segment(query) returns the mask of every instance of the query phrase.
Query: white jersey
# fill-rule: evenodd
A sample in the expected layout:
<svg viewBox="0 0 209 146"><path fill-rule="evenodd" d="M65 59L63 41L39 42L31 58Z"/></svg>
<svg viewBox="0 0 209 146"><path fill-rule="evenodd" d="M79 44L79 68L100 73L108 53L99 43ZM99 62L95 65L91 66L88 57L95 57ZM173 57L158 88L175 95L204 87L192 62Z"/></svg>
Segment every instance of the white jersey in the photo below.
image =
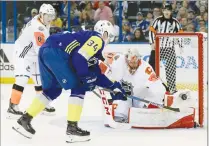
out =
<svg viewBox="0 0 209 146"><path fill-rule="evenodd" d="M142 60L139 61L139 66L135 73L131 74L129 71L129 67L127 66L126 59L124 55L115 55L113 58L112 64L107 65L100 63L100 67L103 73L113 80L120 81L122 80L128 82L132 85L133 90L132 94L137 97L144 98L149 101L156 103L161 104L168 106L175 104L174 107L178 105L180 98L177 98L180 93L176 93L176 95L171 95L167 94L164 86L163 85L161 80L156 77L155 73L150 65L146 62ZM135 127L142 128L147 127L151 128L152 127L173 127L171 126L174 122L174 128L176 128L176 121L179 121L183 117L187 117L190 115L192 115L191 119L194 120L194 109L192 110L188 108L182 109L177 115L177 112L171 112L168 110L157 109L155 105L149 104L128 98L126 101L118 100L113 101L111 108L112 109L111 113L112 113L116 122L122 122L126 121ZM106 116L104 122L107 126L109 124L109 120ZM181 103L186 103L181 107L188 107L186 101ZM186 123L193 122L186 120L185 121L181 121L181 123ZM178 127L185 127L184 124ZM154 109L149 109L150 108L156 108ZM189 106L190 108L194 106Z"/></svg>
<svg viewBox="0 0 209 146"><path fill-rule="evenodd" d="M135 97L146 98L146 101L147 100L161 104L163 103L164 95L166 91L165 88L160 80L156 77L155 73L150 65L146 62L142 60L139 61L139 66L135 73L133 74L129 73L129 68L126 62L125 55L120 55L118 54L113 57L114 59L112 63L111 65L110 63L110 69L105 72L106 76L112 80L121 81L128 83L132 88L132 95L137 96ZM128 116L128 112L130 107L142 108L149 105L146 105L145 103L134 100L129 99L126 101L116 100L112 103L117 105L117 107L115 110L115 116L123 117L127 118ZM103 66L103 70L100 64L100 69L104 72L104 68Z"/></svg>
<svg viewBox="0 0 209 146"><path fill-rule="evenodd" d="M155 73L152 68L148 63L143 60L140 60L139 62L139 66L135 73L133 74L134 75L130 74L129 69L125 60L125 56L123 55L119 55L117 60L113 61L113 62L110 66L111 73L108 76L113 79L117 81L121 81L122 80L132 84L133 88L133 94L135 94L137 96L138 93L145 88L149 87L152 82L157 80Z"/></svg>
<svg viewBox="0 0 209 146"><path fill-rule="evenodd" d="M22 30L22 32L19 37L15 42L15 55L16 59L18 57L23 59L24 58L30 58L32 61L34 57L34 60L38 58L37 57L39 49L41 46L49 36L49 28L46 27L39 19L38 15L28 22Z"/></svg>

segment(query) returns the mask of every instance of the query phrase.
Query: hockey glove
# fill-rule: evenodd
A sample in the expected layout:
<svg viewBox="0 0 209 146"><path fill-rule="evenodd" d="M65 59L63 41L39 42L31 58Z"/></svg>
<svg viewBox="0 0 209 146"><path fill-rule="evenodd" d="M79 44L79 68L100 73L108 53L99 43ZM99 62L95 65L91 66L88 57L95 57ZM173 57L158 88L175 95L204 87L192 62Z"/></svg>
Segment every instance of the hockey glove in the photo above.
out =
<svg viewBox="0 0 209 146"><path fill-rule="evenodd" d="M127 98L122 92L118 92L116 93L110 93L112 98L112 100L125 100L123 101L127 100Z"/></svg>
<svg viewBox="0 0 209 146"><path fill-rule="evenodd" d="M109 88L115 93L111 93L112 99L115 100L127 100L126 93L119 82L114 82L112 86Z"/></svg>
<svg viewBox="0 0 209 146"><path fill-rule="evenodd" d="M95 89L97 77L95 75L91 74L91 75L83 77L80 78L82 84L84 89L87 91L91 91Z"/></svg>

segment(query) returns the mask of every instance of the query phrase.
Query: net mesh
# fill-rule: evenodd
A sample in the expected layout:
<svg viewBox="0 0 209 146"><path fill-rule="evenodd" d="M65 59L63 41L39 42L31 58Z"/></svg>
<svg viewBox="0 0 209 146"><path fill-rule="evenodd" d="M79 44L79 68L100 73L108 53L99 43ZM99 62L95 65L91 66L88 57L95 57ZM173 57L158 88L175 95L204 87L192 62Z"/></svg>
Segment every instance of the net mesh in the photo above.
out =
<svg viewBox="0 0 209 146"><path fill-rule="evenodd" d="M202 125L203 121L203 115L204 105L203 101L204 97L204 93L206 92L207 79L205 75L207 74L207 58L206 54L207 44L207 37L200 34L189 34L161 34L157 35L156 40L156 52L159 52L156 58L156 72L167 85L170 89L174 90L176 88L178 91L188 89L192 91L191 93L192 97L190 100L193 100L197 109L197 113L198 117L197 121ZM166 44L165 40L168 42Z"/></svg>
<svg viewBox="0 0 209 146"><path fill-rule="evenodd" d="M165 83L166 81L167 85L170 79L171 89L175 88L175 84L177 89L177 90L182 89L189 89L193 91L197 91L198 89L198 45L194 44L198 42L198 37L196 36L188 37L190 36L180 36L182 37L177 36L173 36L169 39L175 41L174 46L168 47L168 48L160 46L160 57L161 61L160 68L160 76L163 80ZM163 39L160 39L160 44L162 44Z"/></svg>

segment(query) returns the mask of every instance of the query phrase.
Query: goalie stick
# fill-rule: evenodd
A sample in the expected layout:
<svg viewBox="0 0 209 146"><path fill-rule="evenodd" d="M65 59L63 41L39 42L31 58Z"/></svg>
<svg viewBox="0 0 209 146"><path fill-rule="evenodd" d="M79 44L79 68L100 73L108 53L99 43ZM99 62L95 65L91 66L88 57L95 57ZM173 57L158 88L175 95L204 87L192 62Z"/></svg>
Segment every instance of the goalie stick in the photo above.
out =
<svg viewBox="0 0 209 146"><path fill-rule="evenodd" d="M173 108L168 106L162 105L164 104L160 104L153 102L149 101L145 99L143 99L139 97L131 96L126 96L129 98L144 102L146 103L155 105L161 108L164 108L172 111L179 112L180 112L180 109L178 108ZM106 91L112 93L116 94L114 93L117 93L108 89L103 88L103 89L100 90Z"/></svg>
<svg viewBox="0 0 209 146"><path fill-rule="evenodd" d="M105 95L103 90L99 89L100 94L99 95L96 91L92 91L94 94L102 100L102 103L105 111L104 112L105 114L104 115L108 123L108 124L111 128L118 129L131 129L132 126L131 125L127 123L123 123L115 122L113 118L112 111L112 107L111 109L108 101L108 100Z"/></svg>

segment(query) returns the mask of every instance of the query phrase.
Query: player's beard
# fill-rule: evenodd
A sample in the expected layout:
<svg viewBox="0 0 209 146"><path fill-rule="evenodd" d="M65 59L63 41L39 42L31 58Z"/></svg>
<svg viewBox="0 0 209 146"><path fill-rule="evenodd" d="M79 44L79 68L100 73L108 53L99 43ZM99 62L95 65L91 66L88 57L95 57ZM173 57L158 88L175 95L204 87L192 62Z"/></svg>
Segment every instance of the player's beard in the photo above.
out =
<svg viewBox="0 0 209 146"><path fill-rule="evenodd" d="M135 74L135 73L137 70L139 66L139 60L135 61L136 62L125 60L127 61L128 69L129 67L129 72L131 75Z"/></svg>

